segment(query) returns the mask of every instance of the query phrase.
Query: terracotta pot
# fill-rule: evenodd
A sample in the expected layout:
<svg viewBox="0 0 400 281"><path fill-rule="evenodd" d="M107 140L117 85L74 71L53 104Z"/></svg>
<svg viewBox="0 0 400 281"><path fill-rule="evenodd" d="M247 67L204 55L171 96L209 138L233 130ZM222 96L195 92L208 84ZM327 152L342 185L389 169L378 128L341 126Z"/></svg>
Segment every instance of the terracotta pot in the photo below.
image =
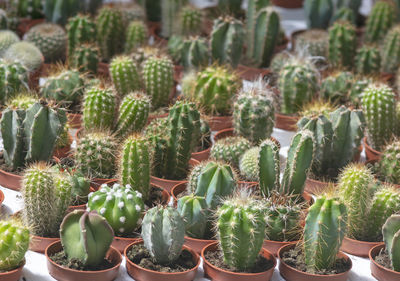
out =
<svg viewBox="0 0 400 281"><path fill-rule="evenodd" d="M324 275L312 274L300 271L286 264L281 257L283 253L295 247L295 244L289 244L279 249L278 253L278 257L280 261L279 267L279 271L281 275L285 280L290 281L319 281L323 280L330 281L347 281L350 272L352 267L352 262L350 258L342 252L339 251L338 258L345 258L350 264L350 268L346 271L342 273L338 274Z"/></svg>
<svg viewBox="0 0 400 281"><path fill-rule="evenodd" d="M56 157L60 159L65 158L67 158L70 154L71 149L71 145L73 141L73 137L68 132L68 139L69 144L67 146L56 149L53 154Z"/></svg>
<svg viewBox="0 0 400 281"><path fill-rule="evenodd" d="M208 121L211 131L218 131L232 127L232 116L212 116L206 121Z"/></svg>
<svg viewBox="0 0 400 281"><path fill-rule="evenodd" d="M183 249L188 250L192 254L194 262L197 263L195 267L189 270L182 272L171 273L165 272L160 272L147 269L143 268L129 260L127 253L129 252L133 245L143 244L143 240L141 239L131 244L124 249L124 254L126 261L126 266L128 274L135 280L140 281L189 281L194 280L200 263L200 259L198 254L197 254L191 249L183 245Z"/></svg>
<svg viewBox="0 0 400 281"><path fill-rule="evenodd" d="M32 235L31 238L31 240L29 246L29 250L40 253L45 253L46 248L51 244L52 244L55 242L60 241L60 238L51 238L36 236Z"/></svg>
<svg viewBox="0 0 400 281"><path fill-rule="evenodd" d="M329 182L325 182L309 178L307 178L305 183L305 187L304 190L309 193L313 194L317 194L326 189L330 183Z"/></svg>
<svg viewBox="0 0 400 281"><path fill-rule="evenodd" d="M364 137L363 142L363 144L365 148L365 152L367 161L378 161L380 158L382 154L382 152L380 152L374 149L370 146L368 144L367 139L368 138Z"/></svg>
<svg viewBox="0 0 400 281"><path fill-rule="evenodd" d="M196 160L200 162L207 160L208 160L209 156L210 156L211 146L210 147L204 150L197 152L195 152L191 154L191 158Z"/></svg>
<svg viewBox="0 0 400 281"><path fill-rule="evenodd" d="M46 20L42 19L34 19L24 18L20 18L19 21L17 28L17 33L22 37L29 29L35 25L42 23Z"/></svg>
<svg viewBox="0 0 400 281"><path fill-rule="evenodd" d="M103 78L108 78L110 77L109 70L109 65L108 63L100 62L99 61L98 68L98 75L105 77Z"/></svg>
<svg viewBox="0 0 400 281"><path fill-rule="evenodd" d="M22 270L25 264L25 260L19 267L13 270L4 272L0 272L0 280L5 281L17 281L21 278L22 274Z"/></svg>
<svg viewBox="0 0 400 281"><path fill-rule="evenodd" d="M106 255L106 259L110 261L114 266L111 268L105 270L93 271L86 271L76 270L64 267L58 264L51 260L49 256L50 256L62 250L62 246L60 241L53 243L47 247L45 253L47 260L47 267L50 275L57 280L62 281L77 281L75 280L84 281L109 281L113 280L118 276L119 270L122 260L122 256L115 248L111 247L110 248Z"/></svg>
<svg viewBox="0 0 400 281"><path fill-rule="evenodd" d="M77 129L81 128L82 124L82 114L78 113L67 113L68 123L72 129Z"/></svg>
<svg viewBox="0 0 400 281"><path fill-rule="evenodd" d="M275 113L275 126L276 128L288 131L296 131L297 129L297 123L300 117L299 116L282 114L280 113Z"/></svg>
<svg viewBox="0 0 400 281"><path fill-rule="evenodd" d="M173 203L174 207L177 207L178 195L185 191L188 182L186 181L184 181L174 186L171 190L171 194L173 198Z"/></svg>
<svg viewBox="0 0 400 281"><path fill-rule="evenodd" d="M95 191L97 191L102 184L108 184L115 183L119 180L115 179L111 179L97 178L92 178L91 181L90 185L92 186Z"/></svg>
<svg viewBox="0 0 400 281"><path fill-rule="evenodd" d="M46 74L50 65L48 64L42 63L40 67L37 69L29 73L28 82L30 90L31 89L37 90L39 87L39 81L40 77L45 76L45 72ZM42 55L42 60L44 63L44 58Z"/></svg>
<svg viewBox="0 0 400 281"><path fill-rule="evenodd" d="M283 247L284 246L291 244L297 244L298 242L299 241L283 242L268 240L264 240L263 246L262 247L267 250L276 257L277 257L279 249Z"/></svg>
<svg viewBox="0 0 400 281"><path fill-rule="evenodd" d="M249 67L244 65L239 64L237 68L236 67L236 71L240 77L241 78L245 80L252 81L253 81L261 77L262 78L263 78L269 74L270 74L270 70L266 69Z"/></svg>
<svg viewBox="0 0 400 281"><path fill-rule="evenodd" d="M74 205L69 206L67 210L67 213L69 213L75 210L86 210L86 204L80 204L82 205L78 205L72 206ZM92 187L90 187L90 192L94 192L96 190Z"/></svg>
<svg viewBox="0 0 400 281"><path fill-rule="evenodd" d="M366 258L369 254L370 250L377 245L382 244L382 242L366 242L353 239L346 237L344 237L340 250L349 254Z"/></svg>
<svg viewBox="0 0 400 281"><path fill-rule="evenodd" d="M234 130L233 128L226 128L228 129L224 129L217 132L214 137L214 141L215 141L228 137L233 136L235 135ZM280 149L280 144L278 140L272 137L269 138L276 143L279 147Z"/></svg>
<svg viewBox="0 0 400 281"><path fill-rule="evenodd" d="M5 197L3 192L0 190L0 207L2 203L3 202Z"/></svg>
<svg viewBox="0 0 400 281"><path fill-rule="evenodd" d="M201 256L203 260L203 264L204 272L206 277L216 281L245 281L249 280L254 281L265 281L270 280L272 276L277 262L275 257L269 252L265 248L261 249L261 255L265 258L269 260L273 261L274 265L271 268L264 272L256 273L243 273L228 271L217 267L208 262L205 257L205 253L209 251L216 251L218 248L218 242L215 242L206 246L202 251Z"/></svg>
<svg viewBox="0 0 400 281"><path fill-rule="evenodd" d="M130 238L114 236L114 239L111 246L118 250L121 254L123 254L126 247L131 244L141 239L142 238Z"/></svg>
<svg viewBox="0 0 400 281"><path fill-rule="evenodd" d="M148 124L153 120L159 118L164 118L168 117L169 114L167 113L163 113L165 114L155 115L149 115L148 117L147 124Z"/></svg>
<svg viewBox="0 0 400 281"><path fill-rule="evenodd" d="M371 273L373 277L380 281L399 281L400 279L400 272L397 272L393 270L386 268L380 265L374 260L376 256L380 253L381 250L385 248L385 244L383 243L379 243L381 244L377 245L371 249L369 253L370 265Z"/></svg>
<svg viewBox="0 0 400 281"><path fill-rule="evenodd" d="M272 0L272 3L276 6L277 6L290 9L295 9L302 8L303 6L303 0Z"/></svg>

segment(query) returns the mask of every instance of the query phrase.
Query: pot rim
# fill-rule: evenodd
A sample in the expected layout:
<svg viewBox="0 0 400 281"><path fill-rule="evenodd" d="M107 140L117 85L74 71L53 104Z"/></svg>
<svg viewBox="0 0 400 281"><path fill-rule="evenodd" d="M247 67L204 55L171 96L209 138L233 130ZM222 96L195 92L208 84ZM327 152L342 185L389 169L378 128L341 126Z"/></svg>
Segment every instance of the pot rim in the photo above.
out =
<svg viewBox="0 0 400 281"><path fill-rule="evenodd" d="M5 198L5 196L2 190L0 190L0 206L2 204Z"/></svg>
<svg viewBox="0 0 400 281"><path fill-rule="evenodd" d="M25 265L26 264L26 260L25 257L24 258L20 265L16 268L9 271L1 272L0 271L0 276L10 275L16 273L18 271L22 270L22 269Z"/></svg>
<svg viewBox="0 0 400 281"><path fill-rule="evenodd" d="M384 242L372 242L359 240L351 238L347 236L344 236L344 240L345 239L353 243L364 244L366 245L375 244L379 245L383 243Z"/></svg>
<svg viewBox="0 0 400 281"><path fill-rule="evenodd" d="M384 243L385 242L383 242L379 244L370 249L368 256L371 262L380 269L386 271L390 272L391 273L400 275L400 272L397 272L391 269L385 267L377 263L374 259L377 256L372 257L372 253L375 249L380 248L384 248L386 247Z"/></svg>
<svg viewBox="0 0 400 281"><path fill-rule="evenodd" d="M366 135L363 139L363 143L366 150L367 149L371 151L371 152L377 155L381 155L383 153L374 149L368 144L367 138Z"/></svg>

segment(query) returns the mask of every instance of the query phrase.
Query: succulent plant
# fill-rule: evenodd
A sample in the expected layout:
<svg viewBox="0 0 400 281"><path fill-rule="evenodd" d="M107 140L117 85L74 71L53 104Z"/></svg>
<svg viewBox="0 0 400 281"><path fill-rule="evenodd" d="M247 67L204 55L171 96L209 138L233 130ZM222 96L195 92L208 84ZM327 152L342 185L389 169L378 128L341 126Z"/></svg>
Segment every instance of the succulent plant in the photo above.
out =
<svg viewBox="0 0 400 281"><path fill-rule="evenodd" d="M126 35L125 45L124 49L125 53L128 53L133 51L139 47L144 46L148 37L148 31L146 25L141 21L133 21L131 22L130 22L127 28Z"/></svg>
<svg viewBox="0 0 400 281"><path fill-rule="evenodd" d="M70 174L70 178L72 186L71 195L71 204L72 206L77 205L84 200L87 200L88 195L90 192L90 181L88 178L77 172L73 172L75 173Z"/></svg>
<svg viewBox="0 0 400 281"><path fill-rule="evenodd" d="M185 225L185 232L188 236L193 238L204 239L208 230L209 225L210 213L208 206L204 197L193 195L188 195L182 197L178 199L177 209L183 220Z"/></svg>
<svg viewBox="0 0 400 281"><path fill-rule="evenodd" d="M329 35L326 30L318 29L311 29L303 32L295 36L294 47L294 51L298 53L306 52L309 56L320 57L326 58L328 55L329 39Z"/></svg>
<svg viewBox="0 0 400 281"><path fill-rule="evenodd" d="M400 65L400 25L396 25L385 35L384 40L382 47L382 71L388 73L395 73Z"/></svg>
<svg viewBox="0 0 400 281"><path fill-rule="evenodd" d="M240 173L242 177L246 180L252 182L258 182L259 180L259 166L258 161L260 151L260 147L252 147L245 152L240 159L239 166Z"/></svg>
<svg viewBox="0 0 400 281"><path fill-rule="evenodd" d="M287 52L285 50L274 55L272 59L269 67L271 71L275 74L279 74L280 72L284 67L287 62L290 59L291 55Z"/></svg>
<svg viewBox="0 0 400 281"><path fill-rule="evenodd" d="M320 95L323 99L328 101L334 104L335 103L343 104L347 102L350 98L350 90L352 89L355 78L352 72L346 71L335 71L324 78L321 82Z"/></svg>
<svg viewBox="0 0 400 281"><path fill-rule="evenodd" d="M113 58L110 64L110 75L112 79L115 88L120 95L120 96L124 96L131 92L138 90L141 88L140 78L138 72L137 66L136 66L134 61L129 56L121 55L122 56L117 56Z"/></svg>
<svg viewBox="0 0 400 281"><path fill-rule="evenodd" d="M185 36L192 35L200 35L203 27L203 12L199 9L193 6L189 5L187 5L181 9L179 16L178 24L181 26L179 26L180 34L181 34Z"/></svg>
<svg viewBox="0 0 400 281"><path fill-rule="evenodd" d="M161 21L161 6L162 0L143 0L143 5L145 9L147 20L154 22L158 22Z"/></svg>
<svg viewBox="0 0 400 281"><path fill-rule="evenodd" d="M98 64L100 60L100 51L97 46L93 44L89 44L85 43L80 46L76 47L72 56L69 62L71 66L77 69L81 72L85 73L90 72L88 73L97 74Z"/></svg>
<svg viewBox="0 0 400 281"><path fill-rule="evenodd" d="M307 21L308 28L317 28L326 29L329 25L334 12L334 8L332 0L304 0L304 9Z"/></svg>
<svg viewBox="0 0 400 281"><path fill-rule="evenodd" d="M44 14L47 22L49 22L62 25L63 26L66 24L69 18L75 16L80 10L80 4L85 1L73 0L44 0Z"/></svg>
<svg viewBox="0 0 400 281"><path fill-rule="evenodd" d="M336 8L339 9L344 7L346 8L350 8L354 13L357 16L362 3L362 0L338 0L336 3Z"/></svg>
<svg viewBox="0 0 400 281"><path fill-rule="evenodd" d="M391 1L387 1L381 0L383 1L377 1L374 5L367 19L366 25L366 29L365 33L366 41L371 42L378 42L383 39L385 35L393 25L395 21L395 14L396 8Z"/></svg>
<svg viewBox="0 0 400 281"><path fill-rule="evenodd" d="M365 45L358 50L355 60L355 68L356 72L362 75L372 75L379 74L381 66L381 58L380 51L377 47Z"/></svg>
<svg viewBox="0 0 400 281"><path fill-rule="evenodd" d="M61 244L66 255L69 260L77 260L86 266L95 267L103 262L114 238L114 233L112 227L107 223L106 219L95 212L89 212L82 210L76 210L66 215L60 227Z"/></svg>
<svg viewBox="0 0 400 281"><path fill-rule="evenodd" d="M43 1L41 0L14 0L16 1L11 1L11 8L15 10L18 17L33 19L36 19L43 18L44 14L43 13Z"/></svg>
<svg viewBox="0 0 400 281"><path fill-rule="evenodd" d="M212 147L210 153L210 157L216 160L223 161L231 164L232 166L237 167L239 166L239 162L241 157L251 146L250 142L246 138L239 136L232 136L221 139L217 140Z"/></svg>
<svg viewBox="0 0 400 281"><path fill-rule="evenodd" d="M171 207L157 206L148 210L142 221L142 230L141 234L145 246L157 263L162 264L170 264L176 260L180 255L184 241L185 227L184 222L177 210Z"/></svg>
<svg viewBox="0 0 400 281"><path fill-rule="evenodd" d="M388 252L392 267L395 271L400 272L400 261L397 253L398 253L400 231L400 215L391 215L386 221L382 228L383 238L386 247L386 251Z"/></svg>
<svg viewBox="0 0 400 281"><path fill-rule="evenodd" d="M218 0L218 6L217 6L220 11L227 11L232 14L236 15L240 14L242 3L244 1L240 0Z"/></svg>
<svg viewBox="0 0 400 281"><path fill-rule="evenodd" d="M330 63L335 67L352 68L354 64L354 60L356 53L357 40L355 27L351 23L344 21L338 21L331 26L329 30L329 51L328 58Z"/></svg>
<svg viewBox="0 0 400 281"><path fill-rule="evenodd" d="M173 34L175 22L179 17L180 10L182 9L183 1L181 0L165 0L161 1L161 36L167 38L171 36Z"/></svg>
<svg viewBox="0 0 400 281"><path fill-rule="evenodd" d="M334 15L332 19L333 22L340 21L347 21L355 25L356 23L356 15L352 9L347 7L341 7L341 8L336 10Z"/></svg>
<svg viewBox="0 0 400 281"><path fill-rule="evenodd" d="M12 44L3 55L3 59L15 62L16 61L20 62L28 71L32 72L39 69L42 65L44 61L43 55L39 49L33 44L25 41L23 41Z"/></svg>
<svg viewBox="0 0 400 281"><path fill-rule="evenodd" d="M96 25L89 16L85 15L78 15L68 19L68 24L66 28L67 29L68 47L68 59L74 57L75 49L82 45L84 43L92 43L96 42Z"/></svg>
<svg viewBox="0 0 400 281"><path fill-rule="evenodd" d="M20 41L20 40L17 34L12 31L8 30L1 30L0 33L0 56L3 56L6 51L11 45Z"/></svg>
<svg viewBox="0 0 400 281"><path fill-rule="evenodd" d="M376 169L379 174L379 176L383 178L385 182L396 184L400 184L400 167L398 164L400 157L400 140L396 140L386 145L379 160L377 164L377 169Z"/></svg>
<svg viewBox="0 0 400 281"><path fill-rule="evenodd" d="M0 103L3 104L7 101L13 98L14 96L22 91L29 89L28 80L28 73L26 68L22 66L19 62L9 62L0 58Z"/></svg>
<svg viewBox="0 0 400 281"><path fill-rule="evenodd" d="M185 69L198 68L208 65L209 61L209 55L208 44L204 38L196 37L191 37L187 39L182 38L178 36L172 36L168 42L168 47L169 51L174 59L180 63Z"/></svg>

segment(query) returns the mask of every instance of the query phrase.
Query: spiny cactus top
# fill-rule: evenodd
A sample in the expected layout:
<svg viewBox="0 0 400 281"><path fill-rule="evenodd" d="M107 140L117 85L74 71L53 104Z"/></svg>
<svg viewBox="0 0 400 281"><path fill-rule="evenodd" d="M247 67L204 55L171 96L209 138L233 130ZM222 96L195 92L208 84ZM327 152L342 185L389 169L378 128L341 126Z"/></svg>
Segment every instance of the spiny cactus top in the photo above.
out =
<svg viewBox="0 0 400 281"><path fill-rule="evenodd" d="M6 60L0 59L0 86L1 84L0 93L0 103L3 104L8 101L12 99L15 95L21 91L27 90L29 89L28 80L28 71L22 64L17 61L14 62Z"/></svg>
<svg viewBox="0 0 400 281"><path fill-rule="evenodd" d="M260 151L259 147L253 147L246 151L242 156L239 163L239 168L241 176L245 178L245 180L253 182L257 182L259 179L259 170L258 163L259 151Z"/></svg>
<svg viewBox="0 0 400 281"><path fill-rule="evenodd" d="M251 146L250 142L246 138L238 136L230 136L232 137L227 137L216 141L211 149L211 157L217 160L224 161L231 164L235 167L238 167L240 158Z"/></svg>
<svg viewBox="0 0 400 281"><path fill-rule="evenodd" d="M68 20L68 24L66 28L68 37L68 56L72 58L75 48L84 43L92 43L96 41L96 27L95 23L91 20L89 16L85 15L78 15L73 17Z"/></svg>
<svg viewBox="0 0 400 281"><path fill-rule="evenodd" d="M397 71L400 64L400 25L397 25L390 29L390 31L385 35L384 42L382 48L382 64L381 64L383 72L391 73L395 73Z"/></svg>
<svg viewBox="0 0 400 281"><path fill-rule="evenodd" d="M295 38L294 50L299 53L305 52L311 56L316 56L327 57L328 53L328 35L327 31L319 29L310 29L298 34Z"/></svg>
<svg viewBox="0 0 400 281"><path fill-rule="evenodd" d="M328 55L329 61L333 66L338 68L343 67L349 69L353 67L355 55L356 53L357 39L355 26L348 22L344 21L338 21L331 26L329 30L329 53Z"/></svg>
<svg viewBox="0 0 400 281"><path fill-rule="evenodd" d="M126 32L126 38L125 45L124 49L126 53L131 52L145 44L147 40L148 34L147 36L148 31L146 26L144 22L140 21L131 21L129 25Z"/></svg>
<svg viewBox="0 0 400 281"><path fill-rule="evenodd" d="M203 27L203 11L192 6L184 6L180 12L180 17L179 22L182 36L183 35L198 35L200 34Z"/></svg>
<svg viewBox="0 0 400 281"><path fill-rule="evenodd" d="M377 168L379 175L384 181L389 182L395 184L400 184L400 164L399 166L400 158L400 140L396 140L386 146L378 163Z"/></svg>
<svg viewBox="0 0 400 281"><path fill-rule="evenodd" d="M110 64L110 75L112 79L114 86L119 94L122 96L124 96L133 91L141 89L141 84L139 78L138 70L136 65L134 61L128 56L123 55L121 56L117 56L113 58Z"/></svg>
<svg viewBox="0 0 400 281"><path fill-rule="evenodd" d="M17 42L11 45L4 54L3 58L12 61L18 61L26 68L30 71L34 71L40 68L44 61L44 57L38 47L31 43L24 41L20 41L22 42Z"/></svg>
<svg viewBox="0 0 400 281"><path fill-rule="evenodd" d="M20 41L20 40L17 34L12 31L8 30L1 30L0 33L0 55L3 56L3 55L8 48L10 46L15 43Z"/></svg>

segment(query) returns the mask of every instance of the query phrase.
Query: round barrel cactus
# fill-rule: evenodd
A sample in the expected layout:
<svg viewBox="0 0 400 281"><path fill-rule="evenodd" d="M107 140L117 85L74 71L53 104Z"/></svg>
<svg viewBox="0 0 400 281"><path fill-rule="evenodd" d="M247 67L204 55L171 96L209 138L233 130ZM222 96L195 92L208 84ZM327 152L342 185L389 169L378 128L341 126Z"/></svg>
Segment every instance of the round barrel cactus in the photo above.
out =
<svg viewBox="0 0 400 281"><path fill-rule="evenodd" d="M7 60L20 62L28 71L32 72L39 69L42 65L44 61L44 57L40 50L32 43L24 41L20 41L22 42L17 42L11 45L4 54L3 58Z"/></svg>
<svg viewBox="0 0 400 281"><path fill-rule="evenodd" d="M20 40L17 34L12 31L8 30L1 30L0 33L0 56L3 56L6 51L11 45L20 41Z"/></svg>
<svg viewBox="0 0 400 281"><path fill-rule="evenodd" d="M357 40L356 31L355 27L351 23L339 21L334 23L329 30L329 51L328 58L330 63L335 67L352 68L354 64L354 60L356 53Z"/></svg>
<svg viewBox="0 0 400 281"><path fill-rule="evenodd" d="M125 53L128 53L133 51L139 47L143 45L145 45L147 38L147 33L148 33L146 25L141 21L134 21L130 22L126 32L125 48L124 46Z"/></svg>
<svg viewBox="0 0 400 281"><path fill-rule="evenodd" d="M121 56L117 56L113 58L110 64L110 75L112 79L115 88L120 95L123 96L127 95L129 93L140 89L141 87L137 66L136 66L134 60L127 56L123 55Z"/></svg>
<svg viewBox="0 0 400 281"><path fill-rule="evenodd" d="M306 52L309 56L323 57L327 57L328 53L328 45L329 39L328 41L329 36L327 30L317 29L311 29L303 32L295 36L294 47L295 52L299 53Z"/></svg>
<svg viewBox="0 0 400 281"><path fill-rule="evenodd" d="M231 164L235 167L238 167L240 158L251 146L250 142L246 138L238 136L234 136L230 137L227 137L216 141L212 147L210 153L211 157L217 160L224 161Z"/></svg>
<svg viewBox="0 0 400 281"><path fill-rule="evenodd" d="M247 181L256 182L258 181L259 177L259 164L258 160L260 151L259 147L254 147L249 149L244 153L240 159L239 166L240 173Z"/></svg>
<svg viewBox="0 0 400 281"><path fill-rule="evenodd" d="M86 73L96 74L98 69L98 64L100 60L100 51L97 46L93 44L89 44L85 43L75 48L73 54L70 58L69 62L71 66L77 69L81 72Z"/></svg>

